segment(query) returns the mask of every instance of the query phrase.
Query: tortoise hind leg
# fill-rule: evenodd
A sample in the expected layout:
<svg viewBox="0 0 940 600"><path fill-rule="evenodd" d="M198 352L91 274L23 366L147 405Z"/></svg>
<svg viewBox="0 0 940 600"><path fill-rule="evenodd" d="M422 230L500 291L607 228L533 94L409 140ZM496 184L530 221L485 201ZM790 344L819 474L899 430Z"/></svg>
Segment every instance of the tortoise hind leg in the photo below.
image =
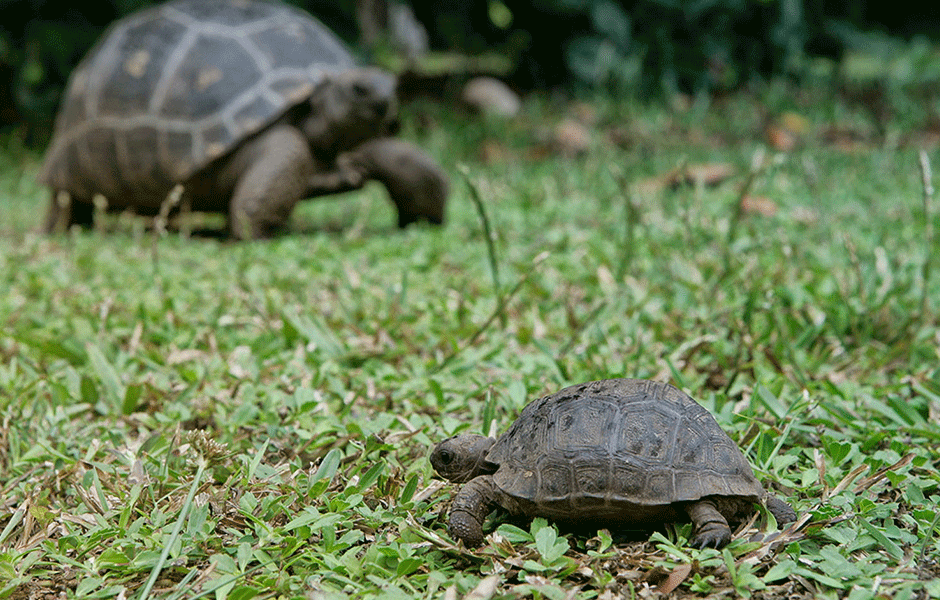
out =
<svg viewBox="0 0 940 600"><path fill-rule="evenodd" d="M731 531L727 521L711 500L705 499L690 503L686 506L686 510L693 523L694 532L689 545L700 549L705 547L722 548L730 542L731 536Z"/></svg>
<svg viewBox="0 0 940 600"><path fill-rule="evenodd" d="M787 503L776 496L768 495L764 501L767 509L774 517L778 525L786 524L795 521L797 516L793 508Z"/></svg>
<svg viewBox="0 0 940 600"><path fill-rule="evenodd" d="M94 207L90 202L84 202L80 199L71 196L66 192L59 190L52 190L46 215L40 228L41 233L50 234L69 230L73 224L87 229L93 225Z"/></svg>
<svg viewBox="0 0 940 600"><path fill-rule="evenodd" d="M483 475L472 479L462 487L454 499L449 514L448 530L451 535L464 541L466 547L477 547L483 544L484 538L482 530L482 525L485 518L496 499L496 490L491 476Z"/></svg>

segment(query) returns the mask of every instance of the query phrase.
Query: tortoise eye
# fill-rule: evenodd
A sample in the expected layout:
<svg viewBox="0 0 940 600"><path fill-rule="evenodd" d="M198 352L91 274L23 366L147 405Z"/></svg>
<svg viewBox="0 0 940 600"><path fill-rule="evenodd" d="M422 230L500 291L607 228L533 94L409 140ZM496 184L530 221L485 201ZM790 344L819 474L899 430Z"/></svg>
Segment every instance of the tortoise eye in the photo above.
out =
<svg viewBox="0 0 940 600"><path fill-rule="evenodd" d="M440 451L439 455L440 463L443 465L448 465L452 463L455 457L454 453L449 450L445 449Z"/></svg>

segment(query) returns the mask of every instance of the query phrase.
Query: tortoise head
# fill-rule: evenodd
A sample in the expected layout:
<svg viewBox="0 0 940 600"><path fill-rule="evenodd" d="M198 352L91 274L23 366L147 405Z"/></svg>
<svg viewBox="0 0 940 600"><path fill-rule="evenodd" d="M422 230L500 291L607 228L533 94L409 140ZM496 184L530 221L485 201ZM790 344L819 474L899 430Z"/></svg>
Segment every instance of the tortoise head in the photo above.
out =
<svg viewBox="0 0 940 600"><path fill-rule="evenodd" d="M437 444L432 451L430 459L432 466L440 476L454 483L462 483L470 480L480 475L491 474L497 470L498 466L486 460L486 456L490 448L495 442L494 438L472 434L462 434L447 439Z"/></svg>
<svg viewBox="0 0 940 600"><path fill-rule="evenodd" d="M397 79L390 73L374 68L354 68L330 75L325 82L314 90L310 98L310 111L302 125L305 134L314 151L321 156L325 154L333 155L355 147L366 140L394 133L397 128L397 102L396 93Z"/></svg>

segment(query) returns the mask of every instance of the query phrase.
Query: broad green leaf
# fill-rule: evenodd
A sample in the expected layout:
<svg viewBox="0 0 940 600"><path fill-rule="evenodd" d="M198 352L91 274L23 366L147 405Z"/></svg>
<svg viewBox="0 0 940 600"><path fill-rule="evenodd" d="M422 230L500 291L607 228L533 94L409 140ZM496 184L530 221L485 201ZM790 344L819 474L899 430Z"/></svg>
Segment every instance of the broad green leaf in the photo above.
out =
<svg viewBox="0 0 940 600"><path fill-rule="evenodd" d="M126 394L125 386L121 383L120 378L115 368L106 358L97 345L91 344L87 344L86 349L90 362L107 395L109 403L113 408L121 407Z"/></svg>
<svg viewBox="0 0 940 600"><path fill-rule="evenodd" d="M261 593L261 590L257 588L248 586L238 586L230 591L227 596L228 600L250 600Z"/></svg>
<svg viewBox="0 0 940 600"><path fill-rule="evenodd" d="M405 503L410 502L413 497L418 485L418 475L413 475L408 481L400 494L399 501L404 504Z"/></svg>

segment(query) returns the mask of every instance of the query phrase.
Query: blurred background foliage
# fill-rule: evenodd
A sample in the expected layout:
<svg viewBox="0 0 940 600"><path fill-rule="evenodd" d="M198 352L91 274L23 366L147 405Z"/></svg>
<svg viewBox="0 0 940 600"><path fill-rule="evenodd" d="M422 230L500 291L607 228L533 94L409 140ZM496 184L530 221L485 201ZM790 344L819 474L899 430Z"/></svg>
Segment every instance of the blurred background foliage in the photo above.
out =
<svg viewBox="0 0 940 600"><path fill-rule="evenodd" d="M426 28L432 51L501 55L509 67L503 74L518 89L585 88L648 96L728 90L770 77L783 76L797 79L806 76L815 58L842 59L847 51L862 51L889 64L897 53L904 53L906 67L921 75L940 63L931 42L940 38L940 18L932 2L903 7L881 0L838 2L830 0L440 0L430 2L411 1L413 13ZM113 19L160 2L152 0L123 0L72 2L44 0L0 0L0 127L20 129L25 140L42 143L49 135L58 100L71 70ZM314 13L353 45L358 40L357 1L293 0L294 4Z"/></svg>

